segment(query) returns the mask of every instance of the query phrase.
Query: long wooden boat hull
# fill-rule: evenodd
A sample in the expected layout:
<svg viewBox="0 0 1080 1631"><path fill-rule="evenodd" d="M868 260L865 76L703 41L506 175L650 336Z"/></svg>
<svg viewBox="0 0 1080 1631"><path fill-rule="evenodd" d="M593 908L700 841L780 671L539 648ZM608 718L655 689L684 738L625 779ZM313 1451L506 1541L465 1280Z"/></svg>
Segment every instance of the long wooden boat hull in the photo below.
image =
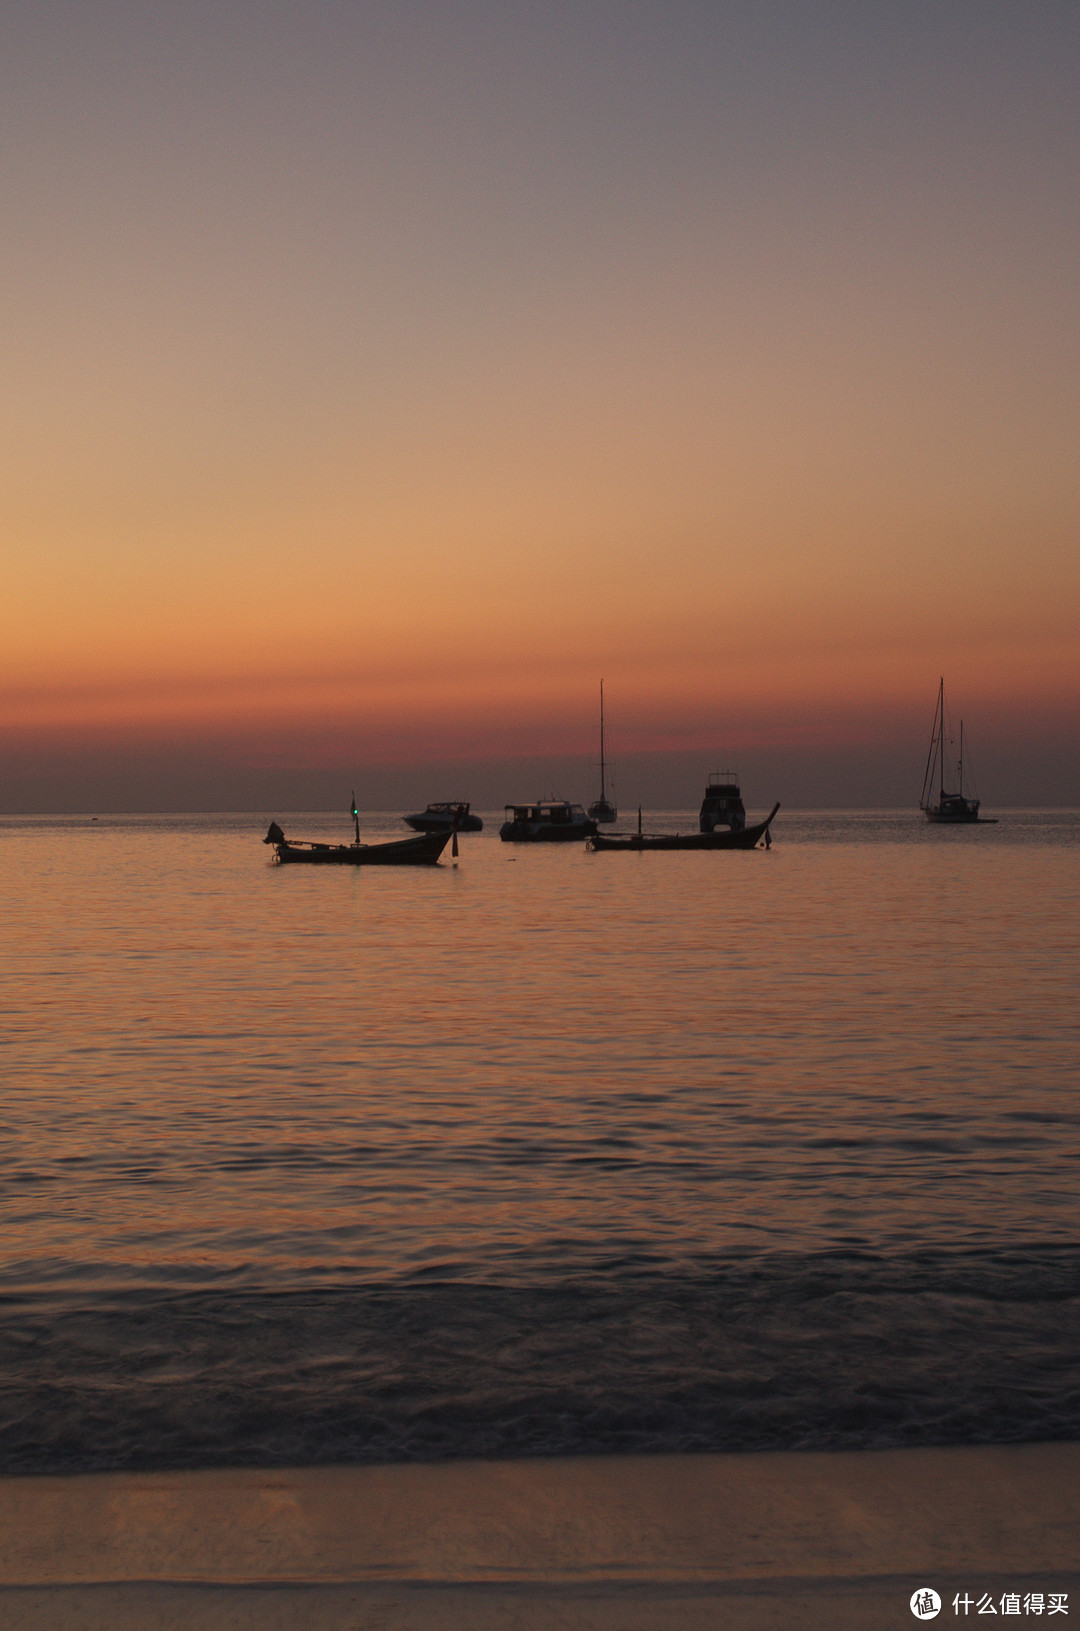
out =
<svg viewBox="0 0 1080 1631"><path fill-rule="evenodd" d="M596 834L590 841L590 847L597 852L609 851L682 850L751 850L766 838L771 824L780 808L778 802L764 821L744 829L685 834Z"/></svg>
<svg viewBox="0 0 1080 1631"><path fill-rule="evenodd" d="M351 865L434 865L439 861L442 851L453 835L452 828L443 831L385 843L337 845L305 841L282 841L274 845L278 864Z"/></svg>

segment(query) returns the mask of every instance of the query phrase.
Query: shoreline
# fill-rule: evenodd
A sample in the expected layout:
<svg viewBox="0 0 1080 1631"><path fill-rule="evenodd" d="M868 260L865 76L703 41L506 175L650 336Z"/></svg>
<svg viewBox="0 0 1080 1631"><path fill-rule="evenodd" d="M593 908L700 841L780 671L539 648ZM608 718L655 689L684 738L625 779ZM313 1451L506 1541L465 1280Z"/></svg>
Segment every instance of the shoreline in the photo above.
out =
<svg viewBox="0 0 1080 1631"><path fill-rule="evenodd" d="M0 1479L0 1623L9 1631L39 1631L62 1625L85 1631L335 1631L364 1626L460 1631L500 1627L656 1631L695 1626L843 1628L915 1624L907 1603L915 1587L934 1586L947 1602L938 1623L955 1623L953 1592L1070 1591L1070 1612L1080 1613L1080 1442L905 1449L564 1458L304 1468L13 1476Z"/></svg>

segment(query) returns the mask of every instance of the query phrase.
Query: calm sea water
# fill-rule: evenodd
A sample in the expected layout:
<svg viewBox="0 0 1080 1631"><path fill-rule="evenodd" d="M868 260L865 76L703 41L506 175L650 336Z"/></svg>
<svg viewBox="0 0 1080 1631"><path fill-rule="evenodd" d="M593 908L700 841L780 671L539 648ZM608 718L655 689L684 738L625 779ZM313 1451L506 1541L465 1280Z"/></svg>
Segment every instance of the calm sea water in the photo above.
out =
<svg viewBox="0 0 1080 1631"><path fill-rule="evenodd" d="M897 1444L1080 1436L1076 930L1080 904L1080 813L1007 812L995 828L931 829L914 812L781 813L770 853L617 855L500 844L497 817L436 870L275 868L260 841L270 815L5 819L0 1037L0 1466L9 1470L270 1463L584 1451ZM348 838L347 819L277 815L291 834ZM403 835L400 821L371 815L366 836ZM692 830L691 812L646 821Z"/></svg>

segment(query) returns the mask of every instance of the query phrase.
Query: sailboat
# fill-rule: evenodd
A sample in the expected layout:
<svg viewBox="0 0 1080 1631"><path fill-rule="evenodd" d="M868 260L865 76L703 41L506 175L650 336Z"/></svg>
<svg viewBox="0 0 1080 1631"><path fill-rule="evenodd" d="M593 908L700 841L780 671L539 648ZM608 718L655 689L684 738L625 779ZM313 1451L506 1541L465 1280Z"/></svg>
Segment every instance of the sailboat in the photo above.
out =
<svg viewBox="0 0 1080 1631"><path fill-rule="evenodd" d="M601 824L611 824L617 819L618 810L608 799L606 795L605 768L605 748L603 694L603 679L600 683L600 761L601 783L600 798L588 806L588 816L594 821Z"/></svg>
<svg viewBox="0 0 1080 1631"><path fill-rule="evenodd" d="M996 824L995 820L979 817L980 800L965 795L963 789L963 722L960 723L959 747L954 761L952 754L952 743L947 718L943 678L940 679L920 806L928 821L941 824ZM947 783L955 783L955 791L947 791Z"/></svg>

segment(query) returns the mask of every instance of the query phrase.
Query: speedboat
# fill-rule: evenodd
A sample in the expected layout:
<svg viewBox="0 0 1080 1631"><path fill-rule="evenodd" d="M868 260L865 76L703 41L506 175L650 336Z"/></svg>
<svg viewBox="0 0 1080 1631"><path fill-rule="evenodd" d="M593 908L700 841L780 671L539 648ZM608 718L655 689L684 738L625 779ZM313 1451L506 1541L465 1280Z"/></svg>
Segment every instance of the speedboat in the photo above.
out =
<svg viewBox="0 0 1080 1631"><path fill-rule="evenodd" d="M403 820L415 830L421 832L456 831L463 832L477 832L483 829L483 818L470 812L470 804L466 802L434 802L427 805L424 811L403 816Z"/></svg>

